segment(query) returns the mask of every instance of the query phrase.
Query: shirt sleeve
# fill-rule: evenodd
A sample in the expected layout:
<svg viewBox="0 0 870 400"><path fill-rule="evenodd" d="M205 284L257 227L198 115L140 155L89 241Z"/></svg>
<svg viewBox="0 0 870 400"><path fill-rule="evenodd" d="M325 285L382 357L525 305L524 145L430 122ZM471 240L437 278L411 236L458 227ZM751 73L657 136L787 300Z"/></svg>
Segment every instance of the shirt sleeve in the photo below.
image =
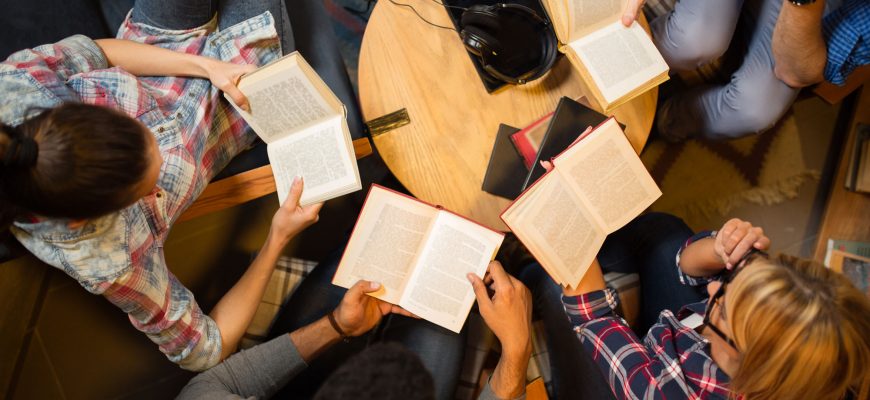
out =
<svg viewBox="0 0 870 400"><path fill-rule="evenodd" d="M664 384L661 380L669 378L665 365L658 359L654 357L654 352L645 346L623 320L614 313L618 303L618 296L610 288L575 297L563 296L562 301L572 326L583 347L592 358L609 383L616 399L657 399L686 398L687 393L679 391L678 387Z"/></svg>
<svg viewBox="0 0 870 400"><path fill-rule="evenodd" d="M824 17L823 22L823 33L827 46L827 61L824 72L825 79L837 85L843 85L848 75L856 68L860 66L870 64L870 3L866 0L846 0L841 6Z"/></svg>
<svg viewBox="0 0 870 400"><path fill-rule="evenodd" d="M685 285L692 286L703 286L712 281L718 280L721 274L717 274L706 277L695 277L685 273L680 266L680 262L682 253L689 245L699 240L707 238L715 238L717 231L702 231L690 237L686 241L678 251L675 258L675 265L680 282Z"/></svg>
<svg viewBox="0 0 870 400"><path fill-rule="evenodd" d="M101 294L112 303L126 312L133 326L147 335L171 361L188 370L201 371L214 366L220 361L222 342L219 330L215 322L202 311L196 302L192 293L168 271L161 250L152 250L151 254L133 258L133 264L117 278L98 283L92 292Z"/></svg>
<svg viewBox="0 0 870 400"><path fill-rule="evenodd" d="M305 369L307 365L290 339L286 334L247 350L240 351L216 366L194 377L182 390L177 399L184 400L209 399L265 399L270 398L296 375Z"/></svg>

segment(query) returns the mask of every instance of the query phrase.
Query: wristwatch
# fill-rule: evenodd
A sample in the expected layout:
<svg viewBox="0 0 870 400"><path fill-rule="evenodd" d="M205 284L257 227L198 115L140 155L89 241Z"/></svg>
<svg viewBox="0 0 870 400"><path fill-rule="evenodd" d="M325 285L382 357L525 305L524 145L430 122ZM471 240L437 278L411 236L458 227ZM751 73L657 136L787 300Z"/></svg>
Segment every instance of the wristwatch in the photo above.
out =
<svg viewBox="0 0 870 400"><path fill-rule="evenodd" d="M792 4L798 6L802 6L814 3L817 0L789 0Z"/></svg>

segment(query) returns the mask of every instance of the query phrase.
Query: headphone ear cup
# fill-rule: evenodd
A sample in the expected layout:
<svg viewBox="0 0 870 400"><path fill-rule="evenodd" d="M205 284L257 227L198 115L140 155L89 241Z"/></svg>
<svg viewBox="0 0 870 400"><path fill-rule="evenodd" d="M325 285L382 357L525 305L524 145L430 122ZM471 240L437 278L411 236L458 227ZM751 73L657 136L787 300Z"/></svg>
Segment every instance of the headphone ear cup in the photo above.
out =
<svg viewBox="0 0 870 400"><path fill-rule="evenodd" d="M496 39L483 30L475 26L471 25L464 28L460 34L463 40L463 43L468 51L478 57L486 57L491 55L498 50L496 46Z"/></svg>

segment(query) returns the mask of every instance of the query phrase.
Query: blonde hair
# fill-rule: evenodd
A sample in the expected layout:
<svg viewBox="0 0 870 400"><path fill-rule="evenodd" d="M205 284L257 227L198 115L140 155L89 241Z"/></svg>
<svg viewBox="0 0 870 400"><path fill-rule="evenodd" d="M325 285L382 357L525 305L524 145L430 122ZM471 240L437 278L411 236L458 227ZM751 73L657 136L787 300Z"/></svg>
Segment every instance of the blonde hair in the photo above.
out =
<svg viewBox="0 0 870 400"><path fill-rule="evenodd" d="M870 300L842 275L815 263L781 255L771 260L757 259L727 287L726 320L732 331L732 337L741 355L737 370L731 381L731 390L749 400L788 399L841 399L850 390L860 399L870 399Z"/></svg>

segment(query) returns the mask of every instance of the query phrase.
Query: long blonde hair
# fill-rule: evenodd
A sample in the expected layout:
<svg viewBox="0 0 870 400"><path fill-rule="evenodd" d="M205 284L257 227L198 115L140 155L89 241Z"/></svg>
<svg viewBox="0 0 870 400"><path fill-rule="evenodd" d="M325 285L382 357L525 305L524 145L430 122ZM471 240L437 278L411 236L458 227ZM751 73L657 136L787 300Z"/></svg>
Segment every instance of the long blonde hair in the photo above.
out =
<svg viewBox="0 0 870 400"><path fill-rule="evenodd" d="M799 399L840 399L850 390L860 399L870 399L870 300L842 275L815 263L781 255L771 260L757 259L742 273L728 286L725 317L732 330L732 337L741 355L736 373L731 382L732 391L745 396L748 400Z"/></svg>

